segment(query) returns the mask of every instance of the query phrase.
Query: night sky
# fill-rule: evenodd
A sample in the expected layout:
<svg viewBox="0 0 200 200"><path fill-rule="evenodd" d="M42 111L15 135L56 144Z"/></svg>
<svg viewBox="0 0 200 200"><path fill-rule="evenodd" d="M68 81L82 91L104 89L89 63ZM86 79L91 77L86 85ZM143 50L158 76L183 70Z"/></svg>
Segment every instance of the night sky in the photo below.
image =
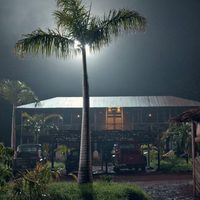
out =
<svg viewBox="0 0 200 200"><path fill-rule="evenodd" d="M124 95L128 96L137 95L170 95L200 100L200 22L200 0L92 0L92 13L101 16L110 9L116 8L126 8L136 10L146 17L147 21L147 26L145 32L126 34L114 39L108 47L102 48L100 52L95 54L88 54L88 68L91 96L119 96ZM8 78L21 80L29 85L41 99L45 99L57 96L81 96L81 69L82 65L80 56L75 58L66 60L53 57L48 58L40 56L28 56L23 59L16 57L13 50L15 43L22 38L22 34L27 34L40 27L45 30L48 28L54 28L55 22L52 14L56 7L55 0L0 0L0 79ZM0 141L10 134L10 130L11 108L2 99L0 102ZM91 1L83 0L89 6Z"/></svg>

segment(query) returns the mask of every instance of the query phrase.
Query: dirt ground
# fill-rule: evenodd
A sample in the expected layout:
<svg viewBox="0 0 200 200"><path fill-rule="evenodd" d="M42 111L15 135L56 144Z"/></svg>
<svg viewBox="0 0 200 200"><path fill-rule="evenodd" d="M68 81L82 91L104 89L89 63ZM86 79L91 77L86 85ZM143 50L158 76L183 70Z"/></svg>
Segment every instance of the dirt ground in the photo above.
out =
<svg viewBox="0 0 200 200"><path fill-rule="evenodd" d="M167 174L156 173L152 174L143 174L139 175L135 174L125 174L117 176L116 175L112 176L112 180L116 182L132 182L141 187L148 193L152 196L153 200L193 200L192 187L192 175L190 174Z"/></svg>

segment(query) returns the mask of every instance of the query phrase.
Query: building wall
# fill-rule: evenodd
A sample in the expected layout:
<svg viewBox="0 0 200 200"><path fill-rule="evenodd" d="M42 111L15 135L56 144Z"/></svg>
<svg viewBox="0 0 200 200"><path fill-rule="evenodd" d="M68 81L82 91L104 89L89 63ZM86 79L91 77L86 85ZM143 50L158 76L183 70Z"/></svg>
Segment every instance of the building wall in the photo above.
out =
<svg viewBox="0 0 200 200"><path fill-rule="evenodd" d="M178 107L165 108L160 107L158 108L95 108L90 110L90 127L91 131L95 131L99 132L106 131L119 131L123 133L125 131L143 130L149 132L147 131L160 132L165 131L168 127L170 118L179 114L186 110L190 108ZM81 109L53 109L49 110L33 110L25 111L32 115L40 113L45 113L45 115L52 114L59 114L63 116L63 121L59 121L57 120L53 122L58 126L58 128L65 131L81 131ZM23 128L23 123L22 125L20 121L18 116L18 124L17 128L18 142L21 141L22 136L26 136L26 141L32 142L33 138L31 135L33 135ZM40 133L42 135L42 129ZM20 113L17 114L20 116Z"/></svg>

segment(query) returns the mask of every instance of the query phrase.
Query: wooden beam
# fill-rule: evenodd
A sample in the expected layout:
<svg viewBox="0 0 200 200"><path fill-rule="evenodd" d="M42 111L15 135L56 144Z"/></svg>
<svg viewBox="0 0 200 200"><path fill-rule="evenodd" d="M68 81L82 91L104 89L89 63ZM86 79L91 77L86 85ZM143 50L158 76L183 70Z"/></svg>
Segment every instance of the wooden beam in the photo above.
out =
<svg viewBox="0 0 200 200"><path fill-rule="evenodd" d="M195 174L196 176L195 171L195 135L196 131L195 124L192 120L191 126L191 130L192 144L192 168L193 184L193 196L196 196L196 178Z"/></svg>

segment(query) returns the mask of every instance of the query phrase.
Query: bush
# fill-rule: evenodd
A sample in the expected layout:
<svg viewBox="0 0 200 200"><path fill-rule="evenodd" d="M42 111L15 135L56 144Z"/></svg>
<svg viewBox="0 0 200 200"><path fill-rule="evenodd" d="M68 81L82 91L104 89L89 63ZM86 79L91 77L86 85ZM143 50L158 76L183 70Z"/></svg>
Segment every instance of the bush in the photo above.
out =
<svg viewBox="0 0 200 200"><path fill-rule="evenodd" d="M185 160L186 159L176 158L178 157L174 157L166 160L162 160L160 164L160 171L167 172L191 172L192 170L192 163L190 162L187 163Z"/></svg>
<svg viewBox="0 0 200 200"><path fill-rule="evenodd" d="M58 183L52 183L48 185L48 189L51 199L56 200L74 200L72 199L81 200L150 200L151 198L141 189L137 186L133 184L124 183L122 184L118 183L100 182L94 182L93 185L87 184L89 185L83 185L79 186L77 183L71 183L62 182Z"/></svg>
<svg viewBox="0 0 200 200"><path fill-rule="evenodd" d="M10 184L8 183L7 183L4 185L5 186L0 189L0 200L11 200L12 198L12 188Z"/></svg>
<svg viewBox="0 0 200 200"><path fill-rule="evenodd" d="M55 161L54 164L54 169L57 171L61 171L65 169L65 164L62 162ZM51 167L51 162L49 161L48 160L47 164L50 169Z"/></svg>
<svg viewBox="0 0 200 200"><path fill-rule="evenodd" d="M5 145L0 144L0 199L8 199L7 196L9 196L8 191L9 193L8 181L11 179L12 175L12 170L11 166L12 162L12 158L14 153L13 149L3 146Z"/></svg>
<svg viewBox="0 0 200 200"><path fill-rule="evenodd" d="M14 181L13 190L13 198L16 200L32 200L36 199L39 200L48 199L46 191L47 184L49 183L51 176L51 172L47 165L38 164L35 169L34 169L30 171L27 170L25 174L23 174L21 178L19 178Z"/></svg>

